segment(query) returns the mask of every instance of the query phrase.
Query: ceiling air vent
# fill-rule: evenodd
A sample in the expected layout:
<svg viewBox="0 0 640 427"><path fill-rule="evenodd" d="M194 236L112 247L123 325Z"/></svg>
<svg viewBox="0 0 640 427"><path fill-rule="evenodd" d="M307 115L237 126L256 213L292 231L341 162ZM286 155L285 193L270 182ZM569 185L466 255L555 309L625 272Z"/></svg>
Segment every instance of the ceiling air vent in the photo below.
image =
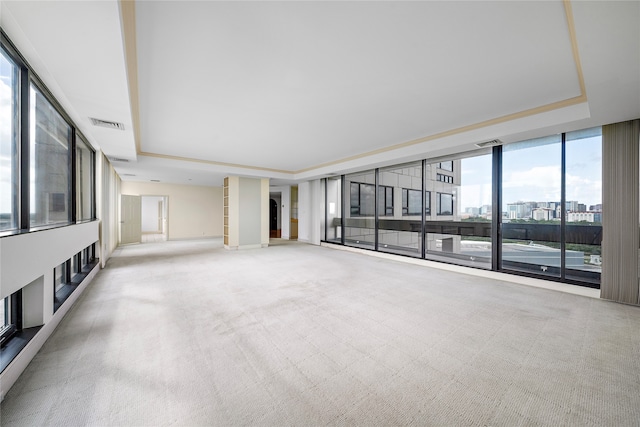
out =
<svg viewBox="0 0 640 427"><path fill-rule="evenodd" d="M112 157L108 157L108 159L112 162L123 162L128 163L129 161L128 159L122 158Z"/></svg>
<svg viewBox="0 0 640 427"><path fill-rule="evenodd" d="M136 176L135 174L127 173L120 175L123 176L132 177Z"/></svg>
<svg viewBox="0 0 640 427"><path fill-rule="evenodd" d="M492 140L480 143L478 143L474 144L478 147L482 148L487 147L498 146L503 144L502 141L498 140L499 139L495 139L493 140Z"/></svg>
<svg viewBox="0 0 640 427"><path fill-rule="evenodd" d="M123 130L125 130L124 125L124 124L116 122L99 119L93 118L91 117L89 118L93 125L103 127L114 129Z"/></svg>

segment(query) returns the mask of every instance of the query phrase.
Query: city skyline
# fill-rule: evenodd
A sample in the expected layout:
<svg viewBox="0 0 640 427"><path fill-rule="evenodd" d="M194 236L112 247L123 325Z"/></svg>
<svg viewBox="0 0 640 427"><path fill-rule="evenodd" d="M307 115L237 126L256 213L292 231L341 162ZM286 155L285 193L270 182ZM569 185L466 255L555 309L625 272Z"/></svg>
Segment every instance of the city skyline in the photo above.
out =
<svg viewBox="0 0 640 427"><path fill-rule="evenodd" d="M502 211L506 211L507 204L519 202L561 202L561 192L560 137L555 135L544 139L547 143L536 147L528 141L505 146L503 157ZM602 173L601 135L571 140L569 132L566 145L566 201L577 201L588 206L602 204ZM491 154L461 159L461 185L459 190L460 212L465 212L466 208L477 208L492 204L492 193Z"/></svg>

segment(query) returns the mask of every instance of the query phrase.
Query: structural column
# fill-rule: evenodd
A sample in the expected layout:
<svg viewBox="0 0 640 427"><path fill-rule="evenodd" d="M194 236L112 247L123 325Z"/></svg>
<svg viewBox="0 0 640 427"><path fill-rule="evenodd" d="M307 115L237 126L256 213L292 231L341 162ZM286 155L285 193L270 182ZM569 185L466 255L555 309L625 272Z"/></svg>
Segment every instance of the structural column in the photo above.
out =
<svg viewBox="0 0 640 427"><path fill-rule="evenodd" d="M267 247L269 242L269 179L246 178L235 176L229 176L224 179L224 190L223 194L224 200L224 245L226 249L245 249Z"/></svg>
<svg viewBox="0 0 640 427"><path fill-rule="evenodd" d="M640 119L603 126L602 130L603 144L603 218L602 263L601 297L607 299L630 304L640 304L639 263L640 232L639 228L640 214L640 158L639 154L640 140Z"/></svg>

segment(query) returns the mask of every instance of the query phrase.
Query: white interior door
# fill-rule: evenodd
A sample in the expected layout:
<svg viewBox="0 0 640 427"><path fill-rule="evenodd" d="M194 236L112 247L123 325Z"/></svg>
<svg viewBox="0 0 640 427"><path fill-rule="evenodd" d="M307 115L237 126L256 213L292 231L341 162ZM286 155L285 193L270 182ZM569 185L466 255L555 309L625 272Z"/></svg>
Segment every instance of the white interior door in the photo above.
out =
<svg viewBox="0 0 640 427"><path fill-rule="evenodd" d="M121 237L120 244L140 243L141 241L142 220L141 209L141 196L121 195L121 212L120 225Z"/></svg>

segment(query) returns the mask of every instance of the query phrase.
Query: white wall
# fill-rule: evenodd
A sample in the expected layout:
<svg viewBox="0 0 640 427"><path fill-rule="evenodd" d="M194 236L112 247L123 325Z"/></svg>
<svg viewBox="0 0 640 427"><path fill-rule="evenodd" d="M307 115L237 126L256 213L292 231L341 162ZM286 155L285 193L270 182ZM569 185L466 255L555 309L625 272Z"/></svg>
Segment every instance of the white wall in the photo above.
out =
<svg viewBox="0 0 640 427"><path fill-rule="evenodd" d="M122 185L122 194L145 196L167 196L168 240L213 237L219 237L223 235L223 187L190 186L186 185L124 181Z"/></svg>
<svg viewBox="0 0 640 427"><path fill-rule="evenodd" d="M86 223L56 228L35 232L3 237L0 241L0 250L2 255L0 259L0 298L3 298L24 287L40 277L44 276L47 289L53 290L53 269L60 264L98 240L98 220ZM50 309L53 310L53 294L51 294Z"/></svg>
<svg viewBox="0 0 640 427"><path fill-rule="evenodd" d="M240 177L239 182L239 247L256 246L261 246L262 226L262 212L261 205L262 201L261 192L261 180L257 179Z"/></svg>
<svg viewBox="0 0 640 427"><path fill-rule="evenodd" d="M117 247L119 243L119 226L120 192L121 180L108 160L101 152L96 152L96 200L97 216L100 221L100 245L99 252L95 255L100 257L101 266L105 267L110 256Z"/></svg>
<svg viewBox="0 0 640 427"><path fill-rule="evenodd" d="M298 217L299 219L298 240L304 242L319 245L321 238L321 218L324 211L323 206L321 187L321 180L314 180L301 183L298 186Z"/></svg>
<svg viewBox="0 0 640 427"><path fill-rule="evenodd" d="M56 326L100 268L96 266L93 271L71 295L54 315L53 313L54 299L54 268L97 241L99 237L99 221L84 223L17 235L3 237L0 241L0 298L4 298L21 289L22 293L23 327L27 328L39 326L43 326L25 347L0 375L0 398L3 398L54 330Z"/></svg>

